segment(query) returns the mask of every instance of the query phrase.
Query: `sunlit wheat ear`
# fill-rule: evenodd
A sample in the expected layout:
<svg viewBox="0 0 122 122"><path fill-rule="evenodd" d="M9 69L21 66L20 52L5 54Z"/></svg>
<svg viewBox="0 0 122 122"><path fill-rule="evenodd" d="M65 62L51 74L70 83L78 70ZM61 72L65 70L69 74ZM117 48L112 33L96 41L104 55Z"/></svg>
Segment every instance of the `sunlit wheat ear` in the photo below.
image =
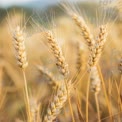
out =
<svg viewBox="0 0 122 122"><path fill-rule="evenodd" d="M94 40L92 35L88 27L83 19L83 18L78 15L74 13L71 15L73 19L81 31L84 38L89 48L91 48L94 44Z"/></svg>
<svg viewBox="0 0 122 122"><path fill-rule="evenodd" d="M28 65L28 63L26 58L26 54L24 40L25 40L23 31L21 30L20 26L17 26L13 34L13 41L15 49L16 59L17 57L17 63L20 68L25 69Z"/></svg>
<svg viewBox="0 0 122 122"><path fill-rule="evenodd" d="M68 65L65 61L65 59L63 55L62 56L62 52L56 41L56 40L51 31L47 31L46 33L48 41L48 42L53 53L56 59L56 64L61 74L65 76L66 77L69 73Z"/></svg>
<svg viewBox="0 0 122 122"><path fill-rule="evenodd" d="M121 75L122 75L122 56L121 58L118 65L118 69Z"/></svg>
<svg viewBox="0 0 122 122"><path fill-rule="evenodd" d="M99 74L96 66L92 67L91 66L91 71L89 72L91 72L90 76L91 86L91 90L95 93L99 93L101 89L101 80L99 76Z"/></svg>
<svg viewBox="0 0 122 122"><path fill-rule="evenodd" d="M104 45L106 41L107 35L107 29L106 25L102 25L101 27L100 25L99 31L100 31L98 36L94 45L91 49L91 53L89 58L89 62L88 63L90 67L95 66L99 60L103 49Z"/></svg>
<svg viewBox="0 0 122 122"><path fill-rule="evenodd" d="M56 89L57 88L59 84L50 72L46 71L43 67L39 66L37 67L39 71L42 75L46 77L47 80L48 78L49 84L53 89Z"/></svg>
<svg viewBox="0 0 122 122"><path fill-rule="evenodd" d="M38 104L36 99L32 97L31 97L29 101L30 101L30 108L32 120L30 121L34 122L38 122L39 120L38 121L39 117L40 105L41 104Z"/></svg>
<svg viewBox="0 0 122 122"><path fill-rule="evenodd" d="M47 112L45 116L44 117L44 122L53 122L53 120L57 117L61 110L64 106L68 98L67 95L67 90L64 82L62 83L61 83L57 89L55 94L54 95L52 100L48 108L47 107ZM68 90L70 94L71 85L69 81L68 83Z"/></svg>

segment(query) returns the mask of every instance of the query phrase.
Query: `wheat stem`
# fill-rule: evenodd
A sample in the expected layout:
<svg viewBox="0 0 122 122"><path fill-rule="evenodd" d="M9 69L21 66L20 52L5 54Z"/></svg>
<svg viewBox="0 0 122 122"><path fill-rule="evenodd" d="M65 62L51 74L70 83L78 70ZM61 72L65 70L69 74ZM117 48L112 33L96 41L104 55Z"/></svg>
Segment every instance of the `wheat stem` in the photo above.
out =
<svg viewBox="0 0 122 122"><path fill-rule="evenodd" d="M68 101L71 114L72 120L74 122L75 122L75 120L73 112L72 106L69 93L68 86L68 84L66 80L64 80L65 82L67 93Z"/></svg>
<svg viewBox="0 0 122 122"><path fill-rule="evenodd" d="M30 122L31 122L31 116L30 107L29 98L28 89L26 77L25 72L25 70L22 70L24 81L24 86L25 100L27 112L27 121Z"/></svg>
<svg viewBox="0 0 122 122"><path fill-rule="evenodd" d="M98 117L98 122L101 122L100 117L100 112L98 99L98 95L99 94L95 93L95 98L97 111Z"/></svg>
<svg viewBox="0 0 122 122"><path fill-rule="evenodd" d="M89 76L87 87L86 100L86 122L88 122L88 110L89 98L89 92L90 88L89 90L90 86L90 78Z"/></svg>
<svg viewBox="0 0 122 122"><path fill-rule="evenodd" d="M111 115L112 117L112 115L109 102L107 94L105 85L103 77L99 66L97 64L98 71L100 76L103 89L106 101L108 107L108 111L110 116L111 122L112 120Z"/></svg>

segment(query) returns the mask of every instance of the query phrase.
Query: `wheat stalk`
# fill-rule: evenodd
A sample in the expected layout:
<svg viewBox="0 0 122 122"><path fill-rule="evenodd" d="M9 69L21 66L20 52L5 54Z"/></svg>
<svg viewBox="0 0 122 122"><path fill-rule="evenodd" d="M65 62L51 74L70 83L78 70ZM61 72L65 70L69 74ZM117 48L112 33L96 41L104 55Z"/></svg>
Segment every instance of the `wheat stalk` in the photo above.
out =
<svg viewBox="0 0 122 122"><path fill-rule="evenodd" d="M32 97L30 99L30 107L31 115L32 119L31 122L38 122L39 120L39 116L40 108L40 104L38 104L36 99Z"/></svg>
<svg viewBox="0 0 122 122"><path fill-rule="evenodd" d="M3 67L4 67L3 64L0 64L0 98L2 97L2 90L4 89L2 87L3 85L2 85L2 79L3 79ZM1 62L0 62L1 63ZM1 99L0 100L1 100Z"/></svg>
<svg viewBox="0 0 122 122"><path fill-rule="evenodd" d="M25 40L23 31L22 30L20 27L21 26L17 26L13 34L13 42L15 50L15 54L17 61L18 66L22 69L23 76L24 80L24 86L25 100L26 108L27 112L27 116L28 122L31 122L31 116L30 107L29 98L28 89L26 77L25 73L25 69L28 65L27 59L26 56L25 46L24 41Z"/></svg>

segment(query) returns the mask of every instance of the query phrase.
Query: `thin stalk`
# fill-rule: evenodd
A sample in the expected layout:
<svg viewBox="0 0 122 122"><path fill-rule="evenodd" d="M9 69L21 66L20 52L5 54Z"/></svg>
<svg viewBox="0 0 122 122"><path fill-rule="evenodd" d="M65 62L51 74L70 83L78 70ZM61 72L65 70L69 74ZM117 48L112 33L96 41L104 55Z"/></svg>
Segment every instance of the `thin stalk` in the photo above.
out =
<svg viewBox="0 0 122 122"><path fill-rule="evenodd" d="M83 114L81 110L81 105L79 95L76 89L75 88L76 94L77 107L78 113L80 120L84 120L82 121L85 122L85 120L83 116Z"/></svg>
<svg viewBox="0 0 122 122"><path fill-rule="evenodd" d="M110 117L114 117L119 116L122 112L121 111L117 113L110 116L108 116L106 117L101 119L101 121L103 121L110 118Z"/></svg>
<svg viewBox="0 0 122 122"><path fill-rule="evenodd" d="M98 122L101 122L100 117L101 119L100 115L100 111L98 99L98 95L99 94L95 93L95 98L97 111L98 117Z"/></svg>
<svg viewBox="0 0 122 122"><path fill-rule="evenodd" d="M121 94L121 90L122 82L122 75L120 75L119 86L119 95ZM119 97L120 97L121 96L119 96Z"/></svg>
<svg viewBox="0 0 122 122"><path fill-rule="evenodd" d="M110 106L111 116L113 114L112 109L112 98L111 96L112 92L112 87L113 85L112 80L113 82L112 78L110 83L110 78L109 80L108 93L109 104ZM111 117L112 119L114 118L112 117Z"/></svg>
<svg viewBox="0 0 122 122"><path fill-rule="evenodd" d="M117 84L117 82L115 82L118 94L118 101L117 99L118 103L118 106L120 113L122 109L120 94L119 93L119 88ZM120 121L121 117L121 113L120 115L119 113L118 122L121 122L121 119Z"/></svg>
<svg viewBox="0 0 122 122"><path fill-rule="evenodd" d="M113 121L111 117L112 115L109 102L107 94L105 85L104 80L102 75L101 70L99 66L100 65L97 65L99 74L101 79L103 89L106 101L108 107L108 111L110 116L110 120Z"/></svg>
<svg viewBox="0 0 122 122"><path fill-rule="evenodd" d="M70 97L69 95L68 84L66 80L63 81L65 81L65 85L67 90L67 94L69 106L71 114L72 120L72 122L75 122L75 120L72 107Z"/></svg>
<svg viewBox="0 0 122 122"><path fill-rule="evenodd" d="M26 71L22 70L24 81L24 89L25 97L25 101L27 112L27 121L30 122L31 122L31 114L30 109L29 96L27 82L25 72Z"/></svg>
<svg viewBox="0 0 122 122"><path fill-rule="evenodd" d="M89 91L90 83L90 79L89 77L87 87L86 100L86 122L88 122L88 110L89 98Z"/></svg>

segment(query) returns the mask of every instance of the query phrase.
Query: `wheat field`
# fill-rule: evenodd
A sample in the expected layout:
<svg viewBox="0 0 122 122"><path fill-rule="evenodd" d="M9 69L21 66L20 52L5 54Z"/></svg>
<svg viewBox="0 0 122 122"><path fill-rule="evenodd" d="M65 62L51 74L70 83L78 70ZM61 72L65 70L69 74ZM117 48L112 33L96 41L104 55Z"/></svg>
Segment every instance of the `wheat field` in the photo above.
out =
<svg viewBox="0 0 122 122"><path fill-rule="evenodd" d="M102 1L98 1L94 3L90 2L74 3L66 1L60 2L55 8L54 6L43 13L35 10L28 10L21 8L15 8L5 10L7 11L0 10L0 122L122 122L122 44L122 0L104 0Z"/></svg>

